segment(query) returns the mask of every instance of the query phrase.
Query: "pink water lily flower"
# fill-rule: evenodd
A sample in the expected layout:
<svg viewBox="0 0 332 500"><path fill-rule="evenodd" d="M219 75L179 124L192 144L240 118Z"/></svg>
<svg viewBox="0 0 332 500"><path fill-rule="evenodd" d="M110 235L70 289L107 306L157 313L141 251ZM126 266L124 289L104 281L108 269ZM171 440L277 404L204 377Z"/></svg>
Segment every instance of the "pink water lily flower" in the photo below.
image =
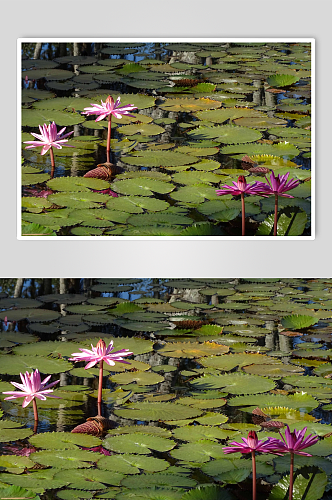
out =
<svg viewBox="0 0 332 500"><path fill-rule="evenodd" d="M247 194L252 195L259 194L262 190L261 183L256 181L252 184L248 184L244 176L239 176L237 182L233 181L233 186L226 185L222 186L222 189L216 190L217 195L225 195L230 194L234 196L243 194Z"/></svg>
<svg viewBox="0 0 332 500"><path fill-rule="evenodd" d="M88 363L85 367L85 369L91 368L96 364L101 361L105 361L108 365L113 366L115 365L115 362L119 362L128 364L132 363L123 360L123 356L129 356L134 354L127 349L124 349L111 353L113 349L113 342L111 341L107 348L105 342L100 340L95 348L91 343L91 350L80 348L81 353L72 353L73 358L70 358L70 360L77 361L88 361Z"/></svg>
<svg viewBox="0 0 332 500"><path fill-rule="evenodd" d="M307 430L307 426L300 431L295 430L291 432L288 425L286 425L285 434L285 438L279 431L282 440L271 438L271 444L277 452L288 452L299 455L308 456L313 456L308 453L300 451L311 446L315 444L319 441L319 437L311 434L306 437L304 436Z"/></svg>
<svg viewBox="0 0 332 500"><path fill-rule="evenodd" d="M64 135L60 135L66 130L66 127L62 128L58 133L57 127L54 121L50 125L45 124L42 126L39 125L39 127L41 134L31 133L39 141L25 141L24 143L31 144L24 149L30 149L42 146L41 155L46 154L53 146L57 149L62 149L62 146L71 147L75 147L64 143L68 142L67 137L74 133L73 131L68 133Z"/></svg>
<svg viewBox="0 0 332 500"><path fill-rule="evenodd" d="M271 438L268 438L265 442L258 439L255 431L250 431L247 438L241 438L244 443L241 443L234 441L230 443L230 446L223 448L224 453L227 454L231 453L240 452L244 454L253 452L271 453L275 446L274 444L271 444Z"/></svg>
<svg viewBox="0 0 332 500"><path fill-rule="evenodd" d="M295 198L289 194L285 194L286 192L295 188L300 184L300 181L293 178L288 181L288 178L290 174L289 171L287 174L283 175L280 174L276 177L273 171L271 171L270 178L269 180L265 175L268 185L264 183L259 183L262 189L261 194L266 196L267 195L273 195L273 194L284 197Z"/></svg>
<svg viewBox="0 0 332 500"><path fill-rule="evenodd" d="M10 397L6 397L5 400L12 400L17 398L24 397L25 398L23 402L22 407L24 408L32 401L36 398L42 400L46 400L46 397L60 398L51 394L53 391L52 387L57 384L61 380L58 380L47 385L46 384L51 377L51 375L47 376L42 382L38 369L36 369L34 373L32 370L32 373L27 372L24 374L20 373L22 384L11 382L11 384L18 388L22 392L14 391L15 392L7 391L2 394L10 394Z"/></svg>
<svg viewBox="0 0 332 500"><path fill-rule="evenodd" d="M121 119L123 115L134 117L136 117L128 112L138 108L132 104L125 105L120 107L120 97L117 98L116 103L112 97L113 96L108 96L105 103L101 99L101 104L95 104L91 103L92 108L84 108L84 112L81 114L92 115L94 114L99 115L95 121L97 122L103 119L107 116L112 115L117 119Z"/></svg>

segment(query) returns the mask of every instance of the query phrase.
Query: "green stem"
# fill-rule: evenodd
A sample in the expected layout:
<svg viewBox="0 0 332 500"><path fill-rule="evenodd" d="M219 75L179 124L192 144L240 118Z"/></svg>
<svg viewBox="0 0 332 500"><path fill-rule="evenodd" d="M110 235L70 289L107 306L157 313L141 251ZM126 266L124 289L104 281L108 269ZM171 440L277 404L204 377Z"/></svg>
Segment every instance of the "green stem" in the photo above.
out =
<svg viewBox="0 0 332 500"><path fill-rule="evenodd" d="M274 236L277 236L277 231L278 213L278 194L275 194L275 206L274 223Z"/></svg>
<svg viewBox="0 0 332 500"><path fill-rule="evenodd" d="M252 499L255 500L256 500L256 462L255 457L255 453L254 449L251 453L252 459L252 473L253 477L252 492Z"/></svg>

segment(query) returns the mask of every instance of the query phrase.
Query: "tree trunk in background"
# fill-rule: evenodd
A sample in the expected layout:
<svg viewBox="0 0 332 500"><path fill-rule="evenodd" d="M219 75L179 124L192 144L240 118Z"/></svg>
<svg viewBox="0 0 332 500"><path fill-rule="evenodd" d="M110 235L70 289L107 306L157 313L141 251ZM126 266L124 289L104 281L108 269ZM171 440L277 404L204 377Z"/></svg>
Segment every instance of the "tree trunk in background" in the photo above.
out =
<svg viewBox="0 0 332 500"><path fill-rule="evenodd" d="M42 287L42 293L40 294L51 294L52 292L52 279L48 278L44 278L43 280Z"/></svg>
<svg viewBox="0 0 332 500"><path fill-rule="evenodd" d="M67 289L68 293L74 294L77 293L77 294L81 293L81 280L76 278L67 278Z"/></svg>
<svg viewBox="0 0 332 500"><path fill-rule="evenodd" d="M60 278L59 281L59 293L61 294L65 294L66 292L66 280L64 278Z"/></svg>
<svg viewBox="0 0 332 500"><path fill-rule="evenodd" d="M37 42L35 47L33 59L39 59L40 57L40 55L42 47L42 43L39 42L38 44Z"/></svg>
<svg viewBox="0 0 332 500"><path fill-rule="evenodd" d="M14 293L14 298L19 298L21 295L23 287L24 282L24 278L18 278L16 281L16 283Z"/></svg>
<svg viewBox="0 0 332 500"><path fill-rule="evenodd" d="M64 43L60 43L59 46L59 54L62 58L62 56L66 56L67 51L66 49L66 45L68 44Z"/></svg>

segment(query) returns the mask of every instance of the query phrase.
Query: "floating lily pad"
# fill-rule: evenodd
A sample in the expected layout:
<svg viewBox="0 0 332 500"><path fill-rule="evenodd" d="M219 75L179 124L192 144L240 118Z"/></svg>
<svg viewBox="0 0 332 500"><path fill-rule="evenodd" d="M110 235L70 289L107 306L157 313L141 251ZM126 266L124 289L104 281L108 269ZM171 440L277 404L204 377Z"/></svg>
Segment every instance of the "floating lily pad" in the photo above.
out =
<svg viewBox="0 0 332 500"><path fill-rule="evenodd" d="M92 467L93 463L98 460L98 455L92 452L84 450L78 449L73 450L63 450L41 451L36 452L31 454L30 457L33 461L39 464L49 466L53 466L59 469L70 469L85 468Z"/></svg>
<svg viewBox="0 0 332 500"><path fill-rule="evenodd" d="M193 131L187 133L193 139L198 140L215 139L225 144L232 144L247 143L256 141L261 138L261 134L257 131L246 127L242 127L234 125L220 125L222 126L207 127L201 126Z"/></svg>
<svg viewBox="0 0 332 500"><path fill-rule="evenodd" d="M150 421L159 420L171 420L184 419L196 417L202 414L201 410L192 408L178 404L176 405L168 402L164 403L162 402L148 403L145 402L141 403L131 403L124 409L115 410L115 414L120 417L136 420L146 420Z"/></svg>
<svg viewBox="0 0 332 500"><path fill-rule="evenodd" d="M191 383L192 387L199 390L206 390L220 388L232 394L255 394L268 391L274 388L275 383L267 378L253 375L246 375L239 373L231 373L233 374L219 375L207 375Z"/></svg>
<svg viewBox="0 0 332 500"><path fill-rule="evenodd" d="M72 368L72 364L62 359L52 359L39 356L21 356L17 355L15 356L1 355L0 358L1 367L0 369L1 373L5 373L11 375L17 375L21 372L29 371L37 369L44 374L49 374L65 372Z"/></svg>
<svg viewBox="0 0 332 500"><path fill-rule="evenodd" d="M122 157L121 160L125 163L132 165L151 167L156 166L165 166L163 167L178 165L187 165L198 162L198 158L189 154L179 153L175 151L140 151L136 152L131 156Z"/></svg>

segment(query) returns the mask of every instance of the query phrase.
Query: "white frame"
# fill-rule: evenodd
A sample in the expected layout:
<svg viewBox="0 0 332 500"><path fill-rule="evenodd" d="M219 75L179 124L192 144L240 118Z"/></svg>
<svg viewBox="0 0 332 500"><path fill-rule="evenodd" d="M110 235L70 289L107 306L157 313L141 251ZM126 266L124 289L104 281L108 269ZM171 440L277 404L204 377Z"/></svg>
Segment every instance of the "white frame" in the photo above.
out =
<svg viewBox="0 0 332 500"><path fill-rule="evenodd" d="M315 38L309 38L195 38L157 38L153 37L143 38L70 38L65 37L61 38L17 38L17 122L18 126L17 143L17 162L18 166L17 183L17 240L68 240L72 241L81 240L95 241L118 240L175 240L179 241L186 240L213 240L218 241L237 240L241 241L252 240L270 240L274 241L287 240L301 240L303 241L315 239L315 160ZM21 236L21 229L21 112L21 43L36 43L38 42L48 43L65 42L76 42L80 43L87 42L112 42L116 43L151 42L184 43L227 43L247 42L258 43L264 42L293 43L311 43L311 61L312 65L311 84L312 91L311 96L312 111L311 118L311 129L312 135L311 146L311 168L312 178L311 201L311 236L282 236L278 237L270 236L206 236L202 237L194 236L73 236Z"/></svg>

